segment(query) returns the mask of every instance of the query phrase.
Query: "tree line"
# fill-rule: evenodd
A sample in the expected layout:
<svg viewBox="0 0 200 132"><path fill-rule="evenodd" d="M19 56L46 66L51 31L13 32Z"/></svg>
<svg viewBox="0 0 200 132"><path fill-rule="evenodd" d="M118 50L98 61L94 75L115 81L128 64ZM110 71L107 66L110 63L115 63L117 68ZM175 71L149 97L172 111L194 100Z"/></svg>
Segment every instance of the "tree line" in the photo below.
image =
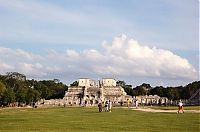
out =
<svg viewBox="0 0 200 132"><path fill-rule="evenodd" d="M142 85L132 88L132 85L128 85L123 81L119 81L121 80L117 81L117 85L118 85L122 86L127 94L132 96L147 95L157 95L162 97L166 97L171 100L188 99L200 88L200 81L196 81L188 84L189 85L184 86L170 87L165 87L161 86L151 87L151 85L149 84L143 83Z"/></svg>
<svg viewBox="0 0 200 132"><path fill-rule="evenodd" d="M40 81L34 80L26 80L24 79L24 75L16 72L11 72L13 73L8 73L5 75L0 75L0 106L9 106L9 105L14 103L17 102L18 106L23 105L21 104L32 105L34 104L41 99L54 99L63 98L68 87L57 79L51 80L44 80Z"/></svg>

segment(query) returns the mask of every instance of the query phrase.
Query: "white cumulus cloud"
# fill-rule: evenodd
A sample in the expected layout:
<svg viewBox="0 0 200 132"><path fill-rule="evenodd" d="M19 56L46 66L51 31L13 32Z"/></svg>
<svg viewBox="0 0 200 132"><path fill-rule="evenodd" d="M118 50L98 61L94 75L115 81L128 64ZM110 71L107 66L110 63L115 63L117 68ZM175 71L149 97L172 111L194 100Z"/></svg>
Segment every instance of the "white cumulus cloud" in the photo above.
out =
<svg viewBox="0 0 200 132"><path fill-rule="evenodd" d="M187 59L181 57L168 50L161 49L154 47L150 47L140 44L136 39L129 38L125 35L118 36L120 37L115 37L111 43L105 42L102 43L102 49L98 50L94 49L86 49L82 51L77 51L73 49L66 49L66 52L58 52L55 50L50 50L44 55L34 54L24 50L20 49L15 49L0 47L0 70L1 74L11 71L15 71L20 72L25 74L29 77L42 79L45 78L60 78L66 80L73 76L74 78L85 77L94 77L98 78L108 76L113 77L120 77L133 78L137 80L137 78L150 78L168 80L189 80L189 81L198 79L198 74L195 68L189 63Z"/></svg>
<svg viewBox="0 0 200 132"><path fill-rule="evenodd" d="M122 36L114 38L114 40L111 44L107 44L104 42L103 46L105 50L105 52L104 56L107 56L109 61L104 68L106 67L108 68L104 70L107 70L114 74L120 75L124 75L131 76L129 75L138 76L161 77L164 78L185 78L192 79L196 78L196 71L193 66L189 63L187 59L181 58L180 56L176 55L170 51L161 49L155 47L151 48L147 46L141 45L140 43L133 39L129 39L124 35L122 35Z"/></svg>

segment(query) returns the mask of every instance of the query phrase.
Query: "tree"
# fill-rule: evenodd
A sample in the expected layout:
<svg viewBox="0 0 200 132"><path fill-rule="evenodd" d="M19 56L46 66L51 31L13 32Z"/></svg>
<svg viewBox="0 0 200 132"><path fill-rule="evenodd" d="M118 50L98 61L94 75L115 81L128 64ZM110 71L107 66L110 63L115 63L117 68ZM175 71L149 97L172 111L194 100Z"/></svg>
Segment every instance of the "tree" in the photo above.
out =
<svg viewBox="0 0 200 132"><path fill-rule="evenodd" d="M15 102L15 95L14 91L10 88L7 88L4 93L3 96L2 100L2 104L6 106L9 105L11 105L9 104Z"/></svg>
<svg viewBox="0 0 200 132"><path fill-rule="evenodd" d="M28 104L32 104L34 99L34 90L30 88L27 90L27 92L25 97L26 101L27 106Z"/></svg>
<svg viewBox="0 0 200 132"><path fill-rule="evenodd" d="M133 92L132 85L126 85L122 88L124 88L125 92L129 95L133 96L134 95Z"/></svg>
<svg viewBox="0 0 200 132"><path fill-rule="evenodd" d="M133 90L133 94L134 96L143 95L149 95L150 93L151 88L150 84L147 84L143 83L142 85L138 86L136 86Z"/></svg>
<svg viewBox="0 0 200 132"><path fill-rule="evenodd" d="M151 89L152 88L150 84L143 83L143 84L139 86L142 87L146 89Z"/></svg>
<svg viewBox="0 0 200 132"><path fill-rule="evenodd" d="M55 83L59 83L61 81L58 79L53 79L53 80Z"/></svg>
<svg viewBox="0 0 200 132"><path fill-rule="evenodd" d="M188 100L200 87L200 81L196 81L194 82L189 84L185 86L187 93L189 93L189 95L187 97Z"/></svg>
<svg viewBox="0 0 200 132"><path fill-rule="evenodd" d="M2 105L3 101L3 96L6 89L5 85L0 81L0 107Z"/></svg>
<svg viewBox="0 0 200 132"><path fill-rule="evenodd" d="M120 86L125 89L123 90L129 95L133 96L133 92L132 85L126 85L125 81L118 80L117 83L116 81L117 86Z"/></svg>
<svg viewBox="0 0 200 132"><path fill-rule="evenodd" d="M165 91L164 93L164 87L162 86L157 86L154 88L150 89L150 91L149 91L151 95L157 95L162 97L166 96L164 95Z"/></svg>
<svg viewBox="0 0 200 132"><path fill-rule="evenodd" d="M27 104L32 105L37 102L40 98L40 94L37 90L30 88L28 89L25 99L26 97L26 104L29 105Z"/></svg>
<svg viewBox="0 0 200 132"><path fill-rule="evenodd" d="M70 83L70 86L78 86L78 81L74 81L71 85Z"/></svg>
<svg viewBox="0 0 200 132"><path fill-rule="evenodd" d="M26 80L26 76L23 74L16 72L8 72L6 73L8 78L13 78L19 80L25 81Z"/></svg>
<svg viewBox="0 0 200 132"><path fill-rule="evenodd" d="M47 86L45 85L40 81L36 83L35 82L34 87L37 91L38 89L38 91L40 94L42 99L47 99L50 95L50 91L49 91Z"/></svg>
<svg viewBox="0 0 200 132"><path fill-rule="evenodd" d="M117 86L119 86L124 87L126 84L124 81L119 80L116 82Z"/></svg>
<svg viewBox="0 0 200 132"><path fill-rule="evenodd" d="M3 94L6 89L6 87L0 80L0 100L2 98Z"/></svg>
<svg viewBox="0 0 200 132"><path fill-rule="evenodd" d="M39 91L35 90L33 90L34 95L33 98L33 102L35 103L41 99L41 97Z"/></svg>

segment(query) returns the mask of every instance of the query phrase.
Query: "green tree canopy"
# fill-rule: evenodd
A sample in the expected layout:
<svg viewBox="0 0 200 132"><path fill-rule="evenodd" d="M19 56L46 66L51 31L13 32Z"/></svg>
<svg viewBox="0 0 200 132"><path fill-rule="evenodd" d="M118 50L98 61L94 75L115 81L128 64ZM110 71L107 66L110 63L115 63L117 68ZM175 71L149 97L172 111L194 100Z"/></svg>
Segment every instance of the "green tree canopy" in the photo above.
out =
<svg viewBox="0 0 200 132"><path fill-rule="evenodd" d="M70 83L70 86L78 86L78 81L74 81L71 85Z"/></svg>

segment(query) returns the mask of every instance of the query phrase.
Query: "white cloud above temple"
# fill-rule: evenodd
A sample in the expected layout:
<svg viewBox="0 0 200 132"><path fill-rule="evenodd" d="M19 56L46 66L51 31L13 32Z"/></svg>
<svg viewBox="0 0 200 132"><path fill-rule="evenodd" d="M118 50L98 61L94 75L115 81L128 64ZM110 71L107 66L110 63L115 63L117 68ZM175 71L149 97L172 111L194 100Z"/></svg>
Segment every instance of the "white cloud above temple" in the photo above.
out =
<svg viewBox="0 0 200 132"><path fill-rule="evenodd" d="M50 78L57 78L67 82L70 77L73 77L73 79L77 79L81 77L96 77L96 78L108 76L112 77L116 77L133 78L137 80L137 78L150 78L166 80L183 80L188 82L192 80L198 80L198 73L196 69L190 64L188 60L171 52L171 51L154 47L145 46L133 38L129 38L125 35L121 35L114 38L112 42L108 42L104 41L102 44L102 48L98 50L96 49L86 49L81 51L77 51L74 49L66 49L66 52L60 52L52 49L42 55L33 53L20 49L15 49L0 47L0 73L3 74L10 71L17 71L26 74L30 78L37 78L41 79Z"/></svg>

